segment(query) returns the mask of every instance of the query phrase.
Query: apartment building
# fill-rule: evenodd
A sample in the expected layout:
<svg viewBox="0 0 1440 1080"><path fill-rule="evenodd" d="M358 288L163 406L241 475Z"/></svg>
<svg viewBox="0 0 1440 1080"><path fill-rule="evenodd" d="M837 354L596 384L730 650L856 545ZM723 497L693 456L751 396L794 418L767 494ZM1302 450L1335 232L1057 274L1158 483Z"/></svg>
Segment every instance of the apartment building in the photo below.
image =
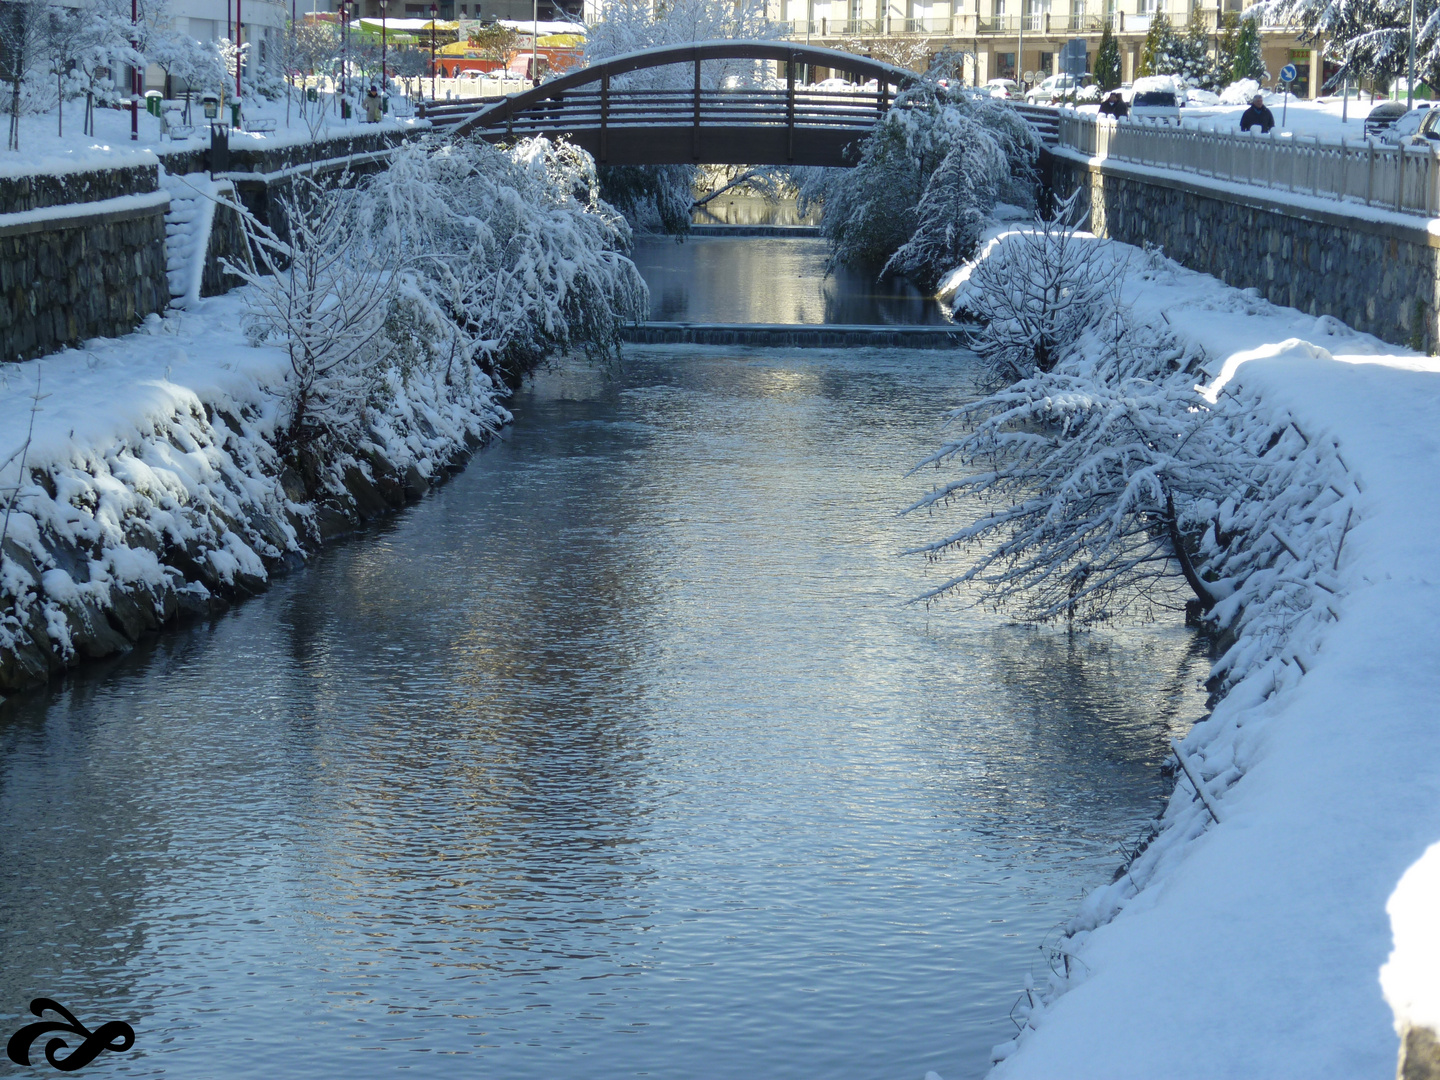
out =
<svg viewBox="0 0 1440 1080"><path fill-rule="evenodd" d="M1240 0L1082 0L784 0L771 0L771 15L788 23L793 39L834 47L857 41L873 46L878 57L887 54L886 44L903 37L924 41L927 56L949 47L967 53L966 78L981 84L993 78L1021 79L1028 71L1047 75L1055 72L1056 57L1070 39L1084 39L1092 67L1104 24L1108 22L1120 45L1123 81L1134 79L1142 43L1155 14L1162 11L1179 31L1188 26L1193 14L1212 38L1218 39L1223 13L1242 11ZM1300 42L1293 27L1262 25L1264 62L1274 79L1285 64L1294 63L1299 75L1292 89L1301 96L1318 96L1319 85L1334 70L1323 71L1319 50Z"/></svg>

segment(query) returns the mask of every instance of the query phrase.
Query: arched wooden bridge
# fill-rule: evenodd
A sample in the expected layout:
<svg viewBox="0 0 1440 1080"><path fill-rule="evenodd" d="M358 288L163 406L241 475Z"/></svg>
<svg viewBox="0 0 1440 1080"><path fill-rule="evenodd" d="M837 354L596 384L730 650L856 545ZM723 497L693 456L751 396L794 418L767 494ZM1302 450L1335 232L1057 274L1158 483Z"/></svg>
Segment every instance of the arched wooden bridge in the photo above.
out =
<svg viewBox="0 0 1440 1080"><path fill-rule="evenodd" d="M491 141L537 135L564 136L593 155L600 164L853 165L847 149L865 136L891 105L895 91L915 81L915 72L866 57L791 42L724 40L657 48L618 56L480 107L451 103L429 107L425 115L458 134L474 134ZM714 89L702 86L702 63L715 60L776 61L785 73L785 88ZM693 68L691 85L678 89L613 88L611 79L644 69L683 64ZM876 89L819 91L796 86L802 64L848 73L864 83L875 79Z"/></svg>

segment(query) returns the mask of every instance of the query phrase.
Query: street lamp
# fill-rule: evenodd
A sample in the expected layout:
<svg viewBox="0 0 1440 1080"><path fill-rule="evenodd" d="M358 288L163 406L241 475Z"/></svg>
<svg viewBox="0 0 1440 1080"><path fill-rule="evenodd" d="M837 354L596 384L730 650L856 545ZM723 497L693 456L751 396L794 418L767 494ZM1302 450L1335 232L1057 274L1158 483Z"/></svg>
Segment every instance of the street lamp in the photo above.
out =
<svg viewBox="0 0 1440 1080"><path fill-rule="evenodd" d="M1410 0L1409 33L1407 82L1407 109L1413 108L1415 72L1415 0Z"/></svg>
<svg viewBox="0 0 1440 1080"><path fill-rule="evenodd" d="M143 78L143 67L139 66L132 67L131 126L131 141L138 141L138 100ZM138 54L139 48L137 27L138 21L137 0L132 0L132 30L131 41L132 49Z"/></svg>
<svg viewBox="0 0 1440 1080"><path fill-rule="evenodd" d="M438 14L438 7L433 2L430 6L431 24L431 60L432 90L432 102L436 97L436 28L435 24Z"/></svg>
<svg viewBox="0 0 1440 1080"><path fill-rule="evenodd" d="M236 24L236 36L235 40L236 52L236 102L242 100L241 76L243 56L241 49L241 41L243 33L243 24L241 14L241 0L236 0L235 6Z"/></svg>
<svg viewBox="0 0 1440 1080"><path fill-rule="evenodd" d="M532 86L539 86L537 55L538 51L538 0L534 0L532 27L532 62L530 71Z"/></svg>
<svg viewBox="0 0 1440 1080"><path fill-rule="evenodd" d="M338 14L340 22L341 47L340 93L343 107L345 103L348 89L348 48L349 26L346 0L338 0Z"/></svg>
<svg viewBox="0 0 1440 1080"><path fill-rule="evenodd" d="M379 0L382 25L382 59L381 82L382 97L388 84L386 74L387 52L386 23L387 0Z"/></svg>

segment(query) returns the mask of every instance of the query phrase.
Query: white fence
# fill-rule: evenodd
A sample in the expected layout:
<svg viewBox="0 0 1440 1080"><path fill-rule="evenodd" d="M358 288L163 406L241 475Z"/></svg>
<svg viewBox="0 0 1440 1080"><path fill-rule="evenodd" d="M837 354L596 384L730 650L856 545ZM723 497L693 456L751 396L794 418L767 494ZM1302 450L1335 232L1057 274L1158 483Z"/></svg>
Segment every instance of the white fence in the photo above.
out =
<svg viewBox="0 0 1440 1080"><path fill-rule="evenodd" d="M1269 134L1212 131L1142 120L1100 118L1064 110L1060 113L1058 146L1098 160L1111 160L1185 172L1230 182L1428 217L1440 215L1440 154L1428 146L1399 146L1374 139L1333 140L1273 131Z"/></svg>

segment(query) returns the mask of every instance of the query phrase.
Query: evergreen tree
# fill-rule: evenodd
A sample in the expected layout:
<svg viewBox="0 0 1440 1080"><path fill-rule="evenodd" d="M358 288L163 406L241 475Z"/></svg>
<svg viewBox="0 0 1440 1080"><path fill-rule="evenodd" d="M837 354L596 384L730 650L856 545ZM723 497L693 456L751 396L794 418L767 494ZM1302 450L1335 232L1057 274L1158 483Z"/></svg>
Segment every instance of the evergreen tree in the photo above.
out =
<svg viewBox="0 0 1440 1080"><path fill-rule="evenodd" d="M1150 27L1142 44L1137 71L1138 77L1183 73L1185 54L1185 41L1175 32L1171 23L1162 11L1157 11L1152 17Z"/></svg>
<svg viewBox="0 0 1440 1080"><path fill-rule="evenodd" d="M1269 79L1269 75L1262 58L1258 18L1247 18L1242 20L1235 48L1233 64L1231 71L1232 81L1238 81L1242 79L1252 79L1262 84Z"/></svg>
<svg viewBox="0 0 1440 1080"><path fill-rule="evenodd" d="M1208 90L1220 90L1224 78L1215 60L1210 56L1208 37L1196 10L1190 19L1185 36L1181 43L1181 65L1178 73L1184 76L1187 85Z"/></svg>
<svg viewBox="0 0 1440 1080"><path fill-rule="evenodd" d="M1118 43L1107 20L1104 25L1095 61L1094 74L1098 85L1103 92L1117 89L1121 83L1121 57Z"/></svg>
<svg viewBox="0 0 1440 1080"><path fill-rule="evenodd" d="M1235 12L1227 12L1223 15L1220 25L1220 33L1215 60L1215 67L1221 83L1226 85L1232 80L1237 50L1239 23L1239 15Z"/></svg>

